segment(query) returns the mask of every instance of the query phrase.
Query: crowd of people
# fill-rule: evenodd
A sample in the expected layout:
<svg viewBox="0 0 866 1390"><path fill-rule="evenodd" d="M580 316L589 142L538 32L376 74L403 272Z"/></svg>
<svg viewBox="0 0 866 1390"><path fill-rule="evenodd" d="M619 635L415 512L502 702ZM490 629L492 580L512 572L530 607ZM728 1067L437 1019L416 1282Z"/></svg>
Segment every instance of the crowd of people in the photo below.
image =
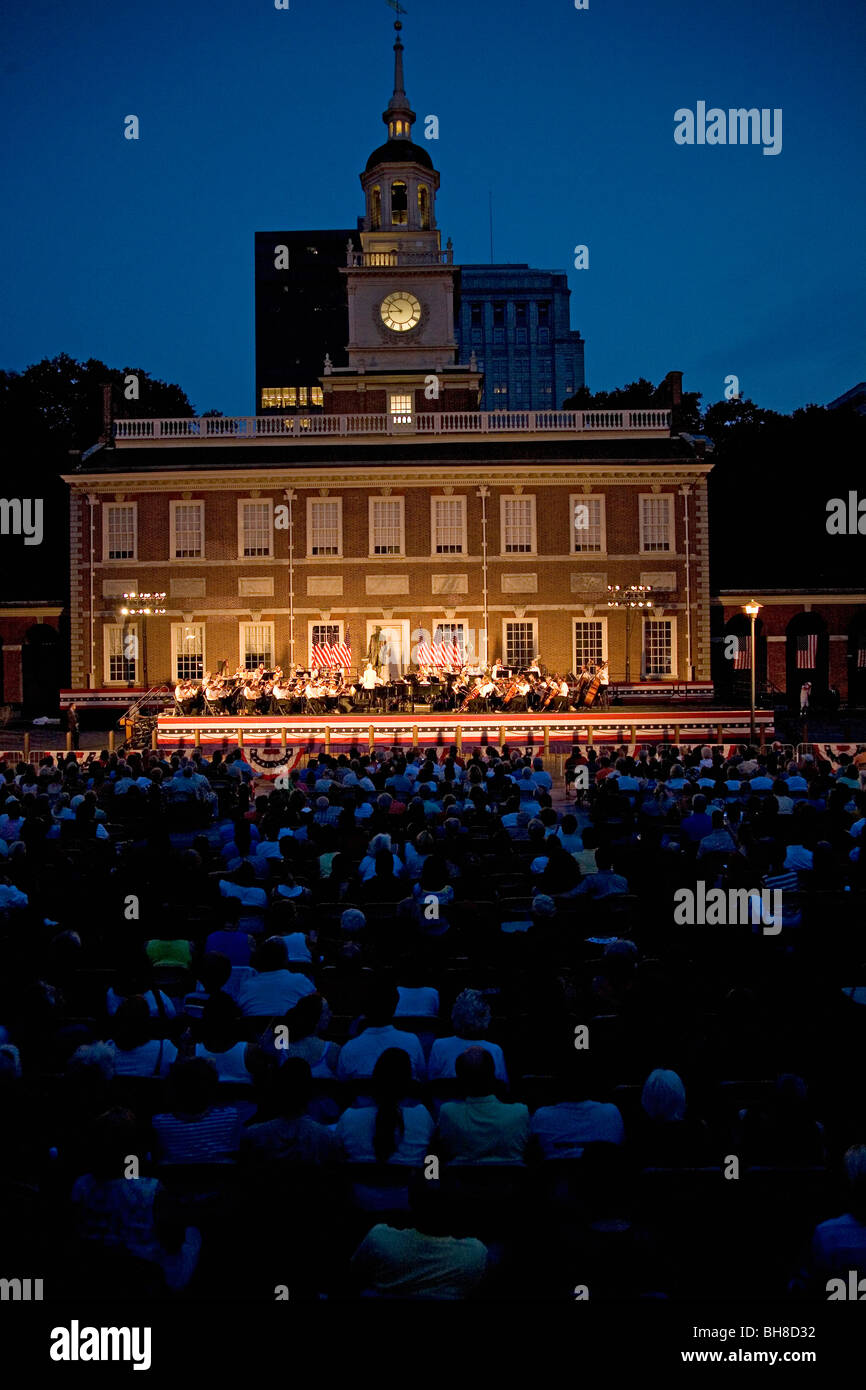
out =
<svg viewBox="0 0 866 1390"><path fill-rule="evenodd" d="M108 754L0 765L0 1100L4 1274L44 1272L46 1298L66 1292L165 1299L380 1298L533 1300L729 1297L827 1299L828 1280L866 1271L866 1119L860 1070L866 1024L865 869L866 753L834 762L783 749L656 746L605 751L575 748L561 770L518 748L415 750L313 756L279 789L256 778L242 751ZM674 896L697 886L782 892L783 926L677 924Z"/></svg>

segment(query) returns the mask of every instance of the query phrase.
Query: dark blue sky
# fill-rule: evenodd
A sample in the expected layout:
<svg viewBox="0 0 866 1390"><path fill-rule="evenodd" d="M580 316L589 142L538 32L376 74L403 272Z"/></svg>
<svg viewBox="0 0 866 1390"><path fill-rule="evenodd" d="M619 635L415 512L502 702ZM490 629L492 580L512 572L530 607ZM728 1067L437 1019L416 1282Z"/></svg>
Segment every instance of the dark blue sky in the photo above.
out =
<svg viewBox="0 0 866 1390"><path fill-rule="evenodd" d="M591 0L589 11L576 11L572 1L409 0L404 21L407 91L419 118L414 137L423 143L423 116L439 115L440 139L428 145L442 179L437 218L459 261L489 260L488 189L495 200L495 259L569 270L573 323L587 338L587 382L595 390L681 368L685 387L719 400L728 373L738 375L741 392L778 411L830 399L863 378L866 85L863 81L864 7L832 0L823 3ZM183 386L197 410L253 413L253 233L259 230L353 225L362 208L358 174L385 133L380 117L391 91L393 14L382 0L292 0L289 11L276 11L271 0L149 0L143 5L44 0L7 9L2 21L2 311L0 366L17 369L59 352L139 367ZM674 111L701 101L717 107L783 108L783 151L766 157L760 147L675 145ZM140 117L140 141L123 139L123 117ZM573 247L589 245L590 269L573 269Z"/></svg>

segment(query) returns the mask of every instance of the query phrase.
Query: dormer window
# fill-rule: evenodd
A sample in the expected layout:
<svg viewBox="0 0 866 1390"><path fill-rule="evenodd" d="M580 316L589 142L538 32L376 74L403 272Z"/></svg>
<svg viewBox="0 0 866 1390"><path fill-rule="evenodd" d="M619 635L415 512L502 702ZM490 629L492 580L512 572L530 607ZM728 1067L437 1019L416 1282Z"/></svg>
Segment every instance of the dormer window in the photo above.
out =
<svg viewBox="0 0 866 1390"><path fill-rule="evenodd" d="M392 225L408 225L408 200L407 185L401 181L392 183L391 196Z"/></svg>
<svg viewBox="0 0 866 1390"><path fill-rule="evenodd" d="M376 230L381 229L381 189L378 185L371 188L370 201L370 211L371 229Z"/></svg>
<svg viewBox="0 0 866 1390"><path fill-rule="evenodd" d="M430 230L430 206L429 193L426 185L421 184L418 188L418 201L419 223L421 230Z"/></svg>

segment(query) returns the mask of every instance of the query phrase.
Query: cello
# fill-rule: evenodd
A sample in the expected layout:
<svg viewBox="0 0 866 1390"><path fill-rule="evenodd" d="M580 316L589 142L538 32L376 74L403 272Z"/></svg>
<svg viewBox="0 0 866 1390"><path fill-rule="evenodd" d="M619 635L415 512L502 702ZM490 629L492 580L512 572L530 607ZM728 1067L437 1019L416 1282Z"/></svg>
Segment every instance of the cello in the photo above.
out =
<svg viewBox="0 0 866 1390"><path fill-rule="evenodd" d="M600 668L591 679L585 693L583 703L585 708L591 707L597 695L601 682Z"/></svg>

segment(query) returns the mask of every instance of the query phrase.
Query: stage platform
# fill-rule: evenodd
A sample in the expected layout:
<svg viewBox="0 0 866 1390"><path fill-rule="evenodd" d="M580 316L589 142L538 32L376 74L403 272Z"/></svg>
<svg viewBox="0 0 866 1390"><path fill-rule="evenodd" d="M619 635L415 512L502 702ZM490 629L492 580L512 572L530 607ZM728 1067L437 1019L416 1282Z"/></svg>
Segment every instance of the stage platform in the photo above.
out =
<svg viewBox="0 0 866 1390"><path fill-rule="evenodd" d="M750 710L679 706L663 709L624 707L556 715L533 714L477 715L450 713L383 714L376 712L323 717L295 716L288 717L194 716L158 715L155 733L159 749L174 750L201 745L229 749L239 746L259 750L263 764L286 764L295 755L306 755L322 751L346 752L352 747L389 749L394 746L466 747L509 744L567 756L573 744L628 745L647 743L719 744L749 741ZM755 713L756 736L764 742L774 734L772 711L760 710Z"/></svg>

